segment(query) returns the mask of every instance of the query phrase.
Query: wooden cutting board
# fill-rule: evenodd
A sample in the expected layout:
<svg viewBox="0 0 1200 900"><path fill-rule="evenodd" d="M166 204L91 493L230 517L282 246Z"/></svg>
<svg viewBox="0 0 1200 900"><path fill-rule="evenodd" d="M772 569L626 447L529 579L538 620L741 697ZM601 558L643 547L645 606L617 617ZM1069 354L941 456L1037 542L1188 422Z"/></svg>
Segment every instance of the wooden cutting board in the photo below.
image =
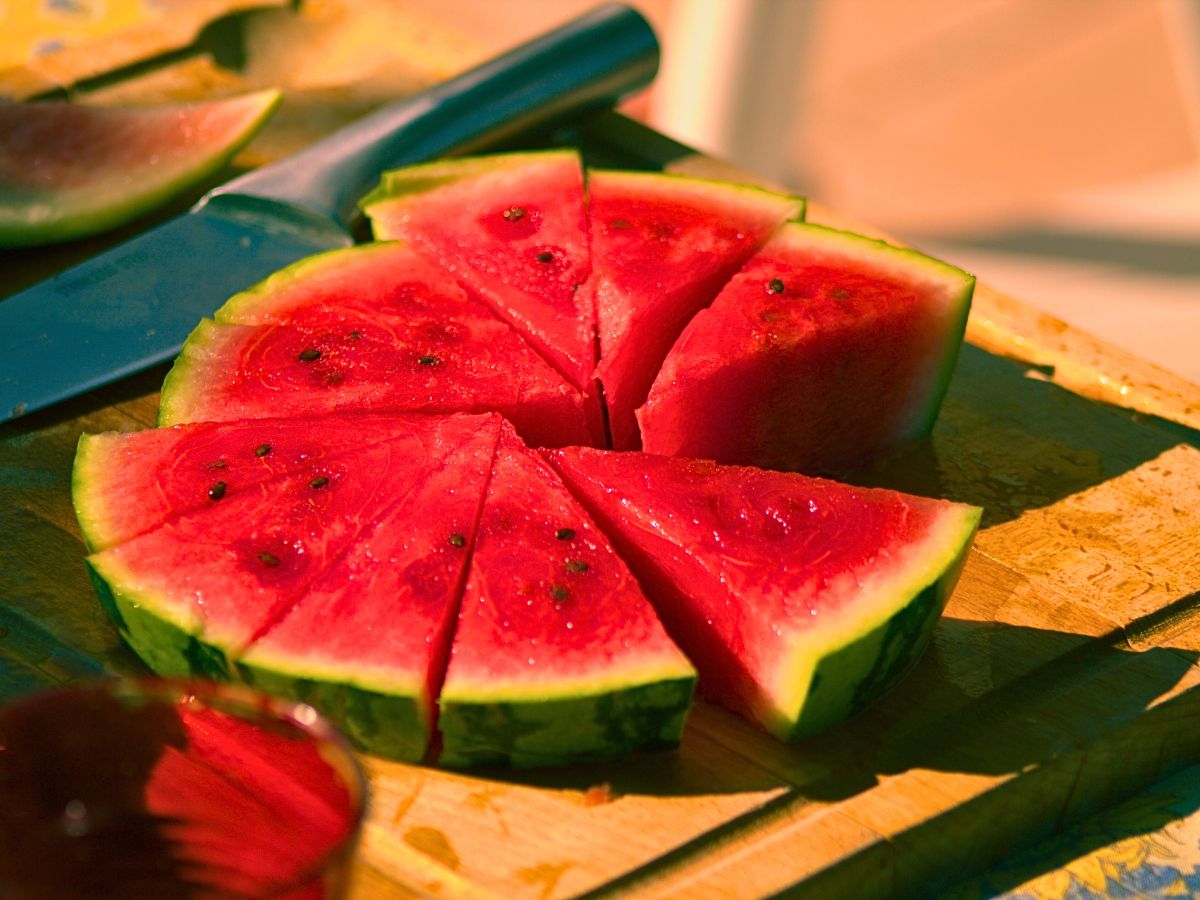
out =
<svg viewBox="0 0 1200 900"><path fill-rule="evenodd" d="M911 677L859 718L821 737L786 747L723 710L698 704L678 752L642 755L619 763L549 771L455 774L366 757L374 792L354 889L357 897L457 896L550 898L611 893L639 896L759 896L787 889L802 897L927 895L1200 759L1200 442L1200 389L980 285L963 352L932 440L862 480L983 505L984 525L931 648ZM145 673L105 619L88 582L69 496L70 466L79 433L150 427L155 415L162 367L0 429L0 698L107 672ZM734 173L618 116L604 113L570 134L591 161L729 176ZM3 283L14 287L62 266L87 247L0 256ZM812 220L847 224L817 207Z"/></svg>

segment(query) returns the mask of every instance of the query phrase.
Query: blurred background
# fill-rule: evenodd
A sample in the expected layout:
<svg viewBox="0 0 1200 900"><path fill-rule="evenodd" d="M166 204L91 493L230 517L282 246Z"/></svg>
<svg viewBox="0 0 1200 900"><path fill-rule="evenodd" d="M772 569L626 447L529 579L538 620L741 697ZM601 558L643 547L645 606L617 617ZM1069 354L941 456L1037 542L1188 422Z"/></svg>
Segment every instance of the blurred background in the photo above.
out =
<svg viewBox="0 0 1200 900"><path fill-rule="evenodd" d="M989 284L1198 383L1200 378L1200 137L1200 0L631 0L655 26L663 46L663 68L652 90L628 103L626 111L680 140L969 269ZM288 101L259 141L308 132L320 117L347 118L466 67L597 5L595 0L304 0L297 15L284 0L0 0L0 95L25 96L183 42L221 16L246 10L244 55L232 76L228 65L185 64L186 77L158 73L159 84L91 91L95 102L166 99L274 83L288 89Z"/></svg>

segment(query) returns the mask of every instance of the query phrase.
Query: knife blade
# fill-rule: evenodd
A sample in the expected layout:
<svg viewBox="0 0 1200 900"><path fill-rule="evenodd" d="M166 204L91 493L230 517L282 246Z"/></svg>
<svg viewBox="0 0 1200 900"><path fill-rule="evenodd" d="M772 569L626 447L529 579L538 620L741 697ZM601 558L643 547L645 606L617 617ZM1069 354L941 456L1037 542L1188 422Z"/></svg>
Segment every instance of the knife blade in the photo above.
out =
<svg viewBox="0 0 1200 900"><path fill-rule="evenodd" d="M174 357L195 325L232 295L291 262L320 251L351 245L356 203L385 169L423 161L446 153L478 150L522 131L612 103L651 81L658 66L658 43L642 15L622 4L607 4L466 73L371 114L290 157L254 170L208 192L184 215L0 302L0 421L7 421Z"/></svg>

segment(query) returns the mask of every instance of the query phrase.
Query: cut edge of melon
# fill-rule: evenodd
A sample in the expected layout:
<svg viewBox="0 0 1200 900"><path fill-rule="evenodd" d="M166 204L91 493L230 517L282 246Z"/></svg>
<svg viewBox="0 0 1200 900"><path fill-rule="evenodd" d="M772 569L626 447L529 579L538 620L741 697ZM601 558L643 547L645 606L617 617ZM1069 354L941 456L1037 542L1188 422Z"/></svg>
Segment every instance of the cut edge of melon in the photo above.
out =
<svg viewBox="0 0 1200 900"><path fill-rule="evenodd" d="M368 218L372 218L371 207L390 201L403 202L403 198L422 194L453 183L499 171L514 169L536 162L557 157L573 159L582 171L582 160L578 151L572 148L552 148L552 149L470 156L452 159L442 159L384 172L378 185L358 202L359 207Z"/></svg>
<svg viewBox="0 0 1200 900"><path fill-rule="evenodd" d="M106 483L102 480L92 476L92 472L107 469L113 447L118 441L119 431L95 434L83 433L78 440L71 473L71 491L72 503L83 541L90 554L105 549L114 542L107 536L112 532L112 516L107 513L111 506L106 500L105 492L99 488Z"/></svg>
<svg viewBox="0 0 1200 900"><path fill-rule="evenodd" d="M208 318L202 318L189 335L165 378L161 390L156 426L161 427L207 420L207 417L193 411L196 399L204 394L203 380L194 372L205 364L204 357L210 354L212 345L224 333L231 336L238 330L253 327L221 323Z"/></svg>
<svg viewBox="0 0 1200 900"><path fill-rule="evenodd" d="M899 562L898 571L877 580L866 595L831 619L819 632L790 634L788 656L779 663L775 681L776 705L754 711L767 730L788 742L826 729L862 710L898 682L920 658L961 572L981 517L981 508L959 504L941 517L920 544L906 548L908 558Z"/></svg>

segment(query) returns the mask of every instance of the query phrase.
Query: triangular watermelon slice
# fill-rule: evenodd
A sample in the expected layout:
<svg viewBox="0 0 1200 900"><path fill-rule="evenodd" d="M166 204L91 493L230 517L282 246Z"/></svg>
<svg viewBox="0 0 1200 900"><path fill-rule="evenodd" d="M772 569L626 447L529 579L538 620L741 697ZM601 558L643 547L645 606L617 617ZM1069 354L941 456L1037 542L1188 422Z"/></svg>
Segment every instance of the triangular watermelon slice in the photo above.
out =
<svg viewBox="0 0 1200 900"><path fill-rule="evenodd" d="M533 766L608 757L639 748L675 746L679 740L695 681L695 671L667 636L632 574L552 470L507 428L502 432L482 514L447 673L439 702L443 765L454 767L492 763Z"/></svg>
<svg viewBox="0 0 1200 900"><path fill-rule="evenodd" d="M569 149L444 160L385 173L382 184L361 203L378 239L399 239L434 261L516 327L577 388L590 394L595 364L594 314L588 293L580 290L590 271L582 169L578 153Z"/></svg>
<svg viewBox="0 0 1200 900"><path fill-rule="evenodd" d="M635 411L643 403L665 356L687 322L713 299L727 281L784 220L803 217L804 200L742 185L654 173L588 170L588 186L593 278L600 350L597 374L603 386L613 447L620 450L640 447Z"/></svg>
<svg viewBox="0 0 1200 900"><path fill-rule="evenodd" d="M309 470L320 461L387 440L413 428L419 416L352 413L319 417L271 418L234 421L219 427L200 423L123 433L83 434L79 441L72 474L72 496L78 521L89 551L94 552L125 541L161 524L170 516L210 506L236 492L299 469Z"/></svg>
<svg viewBox="0 0 1200 900"><path fill-rule="evenodd" d="M362 534L352 549L309 588L296 605L275 625L249 647L238 663L247 680L265 689L295 696L320 708L358 745L394 759L417 761L424 757L433 726L433 703L444 672L460 596L501 423L495 415L471 434L458 436L459 446L440 451L436 463L417 468L420 474L404 487L381 518Z"/></svg>
<svg viewBox="0 0 1200 900"><path fill-rule="evenodd" d="M101 597L128 642L157 673L183 676L201 670L228 677L230 660L273 625L388 507L392 500L440 465L440 452L458 443L454 436L473 433L482 426L479 416L432 419L429 426L339 457L318 460L309 468L267 481L218 500L212 506L170 517L160 527L88 557L88 564Z"/></svg>
<svg viewBox="0 0 1200 900"><path fill-rule="evenodd" d="M870 703L915 664L953 587L980 517L978 508L879 489L862 489L798 475L652 455L570 448L544 453L641 578L670 632L700 669L700 692L752 719L785 741L827 728Z"/></svg>
<svg viewBox="0 0 1200 900"><path fill-rule="evenodd" d="M280 92L267 90L227 99L152 108L105 108L65 102L0 103L0 247L33 245L77 238L121 225L213 174L254 136L279 103Z"/></svg>
<svg viewBox="0 0 1200 900"><path fill-rule="evenodd" d="M541 444L587 443L597 437L585 414L584 399L512 329L405 248L394 244L379 244L328 252L299 262L227 302L217 313L217 321L205 320L192 332L162 388L159 424L343 411L446 413L497 411L510 418L530 441Z"/></svg>
<svg viewBox="0 0 1200 900"><path fill-rule="evenodd" d="M645 451L819 474L845 471L862 465L897 446L927 435L933 426L962 342L974 281L968 273L914 251L818 225L789 223L728 283L710 307L700 312L688 325L668 355L638 416Z"/></svg>

